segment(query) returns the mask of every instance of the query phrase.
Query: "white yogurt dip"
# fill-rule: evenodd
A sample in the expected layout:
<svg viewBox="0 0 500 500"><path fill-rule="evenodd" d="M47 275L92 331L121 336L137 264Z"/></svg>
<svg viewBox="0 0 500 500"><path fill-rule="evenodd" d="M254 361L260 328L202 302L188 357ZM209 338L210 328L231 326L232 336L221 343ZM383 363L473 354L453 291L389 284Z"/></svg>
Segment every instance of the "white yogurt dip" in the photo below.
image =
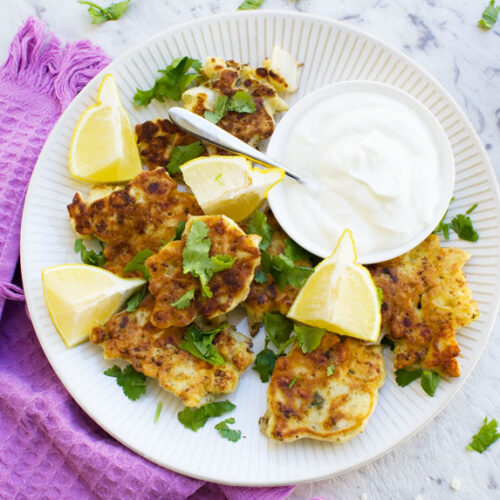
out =
<svg viewBox="0 0 500 500"><path fill-rule="evenodd" d="M331 252L344 229L349 228L353 233L358 255L368 256L382 253L389 248L399 248L422 232L425 236L436 226L446 207L443 203L443 192L450 198L453 182L442 163L448 161L443 151L442 138L435 130L444 134L436 120L437 128L430 126L429 118L416 101L393 88L369 82L353 82L352 86L340 83L341 91L328 93L294 115L293 123L287 122L286 143L280 158L286 166L310 180L303 185L288 179L282 188L280 211L287 210L287 220L291 221L300 233L307 233L308 238L315 241L316 253L325 256ZM311 245L304 245L303 238L298 238L300 244L311 250ZM453 166L450 145L447 152ZM289 232L289 223L283 226ZM271 197L272 209L276 205Z"/></svg>

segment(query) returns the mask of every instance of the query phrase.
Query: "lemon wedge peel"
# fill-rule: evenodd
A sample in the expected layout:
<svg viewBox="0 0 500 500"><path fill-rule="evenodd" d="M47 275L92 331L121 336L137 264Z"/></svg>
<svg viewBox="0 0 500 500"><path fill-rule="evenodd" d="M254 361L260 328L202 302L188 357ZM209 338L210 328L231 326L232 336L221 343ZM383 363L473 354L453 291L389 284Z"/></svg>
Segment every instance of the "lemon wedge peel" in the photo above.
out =
<svg viewBox="0 0 500 500"><path fill-rule="evenodd" d="M124 304L129 297L147 282L141 278L121 278L108 271L98 267L84 264L64 264L42 269L42 284L45 301L51 318L56 329L68 348L73 347L87 340L93 327L106 323Z"/></svg>
<svg viewBox="0 0 500 500"><path fill-rule="evenodd" d="M288 317L309 325L324 328L329 331L373 342L377 341L379 336L381 320L380 307L374 282L367 268L356 263L356 254L354 242L351 231L347 229L343 233L331 255L316 266L314 272L308 279L297 296L288 313Z"/></svg>
<svg viewBox="0 0 500 500"><path fill-rule="evenodd" d="M238 222L247 218L264 203L267 197L269 190L284 179L285 173L282 169L273 167L264 169L252 166L251 162L242 156L229 156L215 155L208 157L200 157L189 161L180 167L185 182L191 189L204 212L210 215L223 214Z"/></svg>
<svg viewBox="0 0 500 500"><path fill-rule="evenodd" d="M95 104L88 107L81 115L73 132L70 146L69 161L69 167L72 176L83 181L98 183L121 183L129 181L142 171L142 167L133 129L128 115L122 104L113 75L107 74L103 79L98 90Z"/></svg>

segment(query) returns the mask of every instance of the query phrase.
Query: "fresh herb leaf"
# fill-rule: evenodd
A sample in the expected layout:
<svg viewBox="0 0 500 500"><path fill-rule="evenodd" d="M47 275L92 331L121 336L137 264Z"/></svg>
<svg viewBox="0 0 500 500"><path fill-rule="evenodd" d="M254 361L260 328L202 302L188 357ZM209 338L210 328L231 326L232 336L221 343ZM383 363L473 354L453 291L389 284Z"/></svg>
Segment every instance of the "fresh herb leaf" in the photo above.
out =
<svg viewBox="0 0 500 500"><path fill-rule="evenodd" d="M396 371L396 381L399 386L404 387L408 385L415 380L422 376L422 369L414 369L410 370L410 369L403 368Z"/></svg>
<svg viewBox="0 0 500 500"><path fill-rule="evenodd" d="M222 437L232 442L238 442L241 438L241 431L239 430L230 429L227 424L234 424L236 420L232 417L222 421L215 425L215 428L219 433Z"/></svg>
<svg viewBox="0 0 500 500"><path fill-rule="evenodd" d="M103 246L101 241L101 251L98 253L93 250L87 249L83 243L82 239L76 239L74 245L74 251L77 255L79 254L83 263L90 265L101 267L106 263L106 259L103 253Z"/></svg>
<svg viewBox="0 0 500 500"><path fill-rule="evenodd" d="M217 350L213 344L214 337L219 332L224 329L224 325L207 332L202 331L191 325L185 335L183 340L178 347L190 353L194 356L207 362L213 365L221 365L225 364L225 360Z"/></svg>
<svg viewBox="0 0 500 500"><path fill-rule="evenodd" d="M174 302L170 304L171 306L181 310L186 309L190 304L194 297L195 289L191 289L186 292L178 299Z"/></svg>
<svg viewBox="0 0 500 500"><path fill-rule="evenodd" d="M382 306L384 294L383 293L383 289L377 286L376 289L377 297L379 304L380 308Z"/></svg>
<svg viewBox="0 0 500 500"><path fill-rule="evenodd" d="M148 249L145 249L138 252L129 263L125 266L124 270L125 272L140 271L142 272L144 279L150 280L151 275L145 264L145 262L149 257L153 255L152 251Z"/></svg>
<svg viewBox="0 0 500 500"><path fill-rule="evenodd" d="M490 446L500 438L500 433L497 432L497 422L494 418L488 422L488 418L485 417L482 425L477 434L474 435L470 444L466 448L466 450L471 451L476 451L481 454Z"/></svg>
<svg viewBox="0 0 500 500"><path fill-rule="evenodd" d="M479 238L479 234L474 229L470 218L466 215L459 214L454 218L453 218L450 224L451 229L453 229L461 239L472 242L476 242Z"/></svg>
<svg viewBox="0 0 500 500"><path fill-rule="evenodd" d="M208 111L208 110L204 112L204 118L215 124L217 124L223 117L226 113L228 108L228 104L229 98L226 96L218 96L215 104L214 111Z"/></svg>
<svg viewBox="0 0 500 500"><path fill-rule="evenodd" d="M306 354L310 353L316 349L319 345L326 331L324 328L319 328L305 325L301 325L295 324L295 331L297 335L297 340L302 352Z"/></svg>
<svg viewBox="0 0 500 500"><path fill-rule="evenodd" d="M267 282L267 276L266 272L262 269L257 269L254 276L254 281L260 284L268 283Z"/></svg>
<svg viewBox="0 0 500 500"><path fill-rule="evenodd" d="M127 9L130 2L130 0L127 0L112 4L108 7L104 8L92 2L84 0L79 0L79 4L89 5L88 12L92 20L92 24L100 24L112 20L118 20Z"/></svg>
<svg viewBox="0 0 500 500"><path fill-rule="evenodd" d="M153 422L156 424L158 422L159 418L162 408L162 401L158 402Z"/></svg>
<svg viewBox="0 0 500 500"><path fill-rule="evenodd" d="M389 338L390 337L384 336L381 341L381 344L386 345L392 350L390 351L394 351L395 345L394 341Z"/></svg>
<svg viewBox="0 0 500 500"><path fill-rule="evenodd" d="M294 328L294 322L280 313L264 313L264 324L267 335L277 349L280 349L285 342L289 340L290 335Z"/></svg>
<svg viewBox="0 0 500 500"><path fill-rule="evenodd" d="M246 113L250 114L256 111L256 106L254 102L247 92L239 90L229 99L228 106L228 111L232 111L240 113Z"/></svg>
<svg viewBox="0 0 500 500"><path fill-rule="evenodd" d="M175 228L174 237L173 235L172 241L176 241L181 240L184 230L186 223L185 221L179 221Z"/></svg>
<svg viewBox="0 0 500 500"><path fill-rule="evenodd" d="M196 80L201 76L201 61L186 56L185 57L174 59L168 67L164 70L159 70L163 75L156 80L153 87L148 90L143 90L137 89L134 99L134 106L147 106L154 98L162 102L166 99L180 100L183 92Z"/></svg>
<svg viewBox="0 0 500 500"><path fill-rule="evenodd" d="M187 162L200 156L205 152L205 147L198 141L182 146L176 146L172 151L169 162L166 166L168 173L172 175L181 173L180 166Z"/></svg>
<svg viewBox="0 0 500 500"><path fill-rule="evenodd" d="M257 354L255 362L252 368L255 371L259 373L262 382L267 382L272 374L274 370L275 365L278 355L271 350L266 348Z"/></svg>
<svg viewBox="0 0 500 500"><path fill-rule="evenodd" d="M129 365L123 370L115 364L114 366L104 371L105 375L116 378L117 383L122 389L125 395L130 399L134 401L138 399L143 394L146 392L146 378L144 374L135 370L132 365Z"/></svg>
<svg viewBox="0 0 500 500"><path fill-rule="evenodd" d="M295 376L291 381L288 386L289 390L290 389L293 387L297 380L297 376Z"/></svg>
<svg viewBox="0 0 500 500"><path fill-rule="evenodd" d="M136 310L142 302L146 293L147 289L147 285L145 285L132 295L128 300L126 304L126 312L132 312Z"/></svg>
<svg viewBox="0 0 500 500"><path fill-rule="evenodd" d="M476 203L472 205L466 212L466 214L470 214L471 213L477 208L478 204L479 203Z"/></svg>
<svg viewBox="0 0 500 500"><path fill-rule="evenodd" d="M427 394L432 397L434 396L436 390L440 380L441 376L437 373L431 370L423 369L421 376L421 383L422 387Z"/></svg>
<svg viewBox="0 0 500 500"><path fill-rule="evenodd" d="M264 271L271 274L274 280L280 289L283 290L287 284L300 288L311 274L313 273L313 269L305 266L296 266L292 259L283 254L279 254L278 256L268 254L267 252L262 252L261 257L261 261Z"/></svg>
<svg viewBox="0 0 500 500"><path fill-rule="evenodd" d="M332 364L327 367L327 377L328 377L334 374L335 370L335 366Z"/></svg>
<svg viewBox="0 0 500 500"><path fill-rule="evenodd" d="M178 413L178 420L186 427L196 432L199 428L203 427L209 418L214 417L218 417L225 413L229 412L235 409L237 407L229 401L224 401L220 402L214 402L198 408L186 408Z"/></svg>
<svg viewBox="0 0 500 500"><path fill-rule="evenodd" d="M212 243L208 236L208 229L206 225L203 221L193 221L182 255L183 259L183 273L190 273L194 276L200 279L203 294L208 297L212 297L212 293L208 286L209 281L215 273L232 267L236 259L226 255L218 255L210 257L209 252Z"/></svg>
<svg viewBox="0 0 500 500"><path fill-rule="evenodd" d="M260 250L263 251L267 250L271 241L273 230L272 226L268 223L266 214L262 212L256 212L249 221L246 228L248 234L256 234L261 236L261 241L259 245Z"/></svg>
<svg viewBox="0 0 500 500"><path fill-rule="evenodd" d="M245 0L239 5L238 10L254 10L258 8L262 5L263 1L264 0Z"/></svg>
<svg viewBox="0 0 500 500"><path fill-rule="evenodd" d="M284 253L284 255L294 261L300 260L304 260L314 258L312 254L303 248L294 241L290 239L285 240L286 247Z"/></svg>
<svg viewBox="0 0 500 500"><path fill-rule="evenodd" d="M497 21L500 10L500 6L495 6L495 0L490 0L489 4L484 10L482 14L482 18L478 22L479 27L486 30L490 30L494 26Z"/></svg>

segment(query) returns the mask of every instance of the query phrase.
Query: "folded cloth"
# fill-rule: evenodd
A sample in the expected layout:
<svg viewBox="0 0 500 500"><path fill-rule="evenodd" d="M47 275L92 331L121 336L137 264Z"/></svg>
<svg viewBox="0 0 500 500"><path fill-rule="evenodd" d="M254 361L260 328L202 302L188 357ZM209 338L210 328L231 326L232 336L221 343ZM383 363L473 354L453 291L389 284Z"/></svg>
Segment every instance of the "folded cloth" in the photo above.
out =
<svg viewBox="0 0 500 500"><path fill-rule="evenodd" d="M126 449L97 426L77 405L61 384L45 357L21 302L7 302L0 326L0 492L0 498L70 498L74 499L123 498L182 500L186 499L241 500L282 500L292 491L293 486L270 488L245 488L217 485L179 475L154 464ZM108 63L108 59L100 49L83 40L63 47L36 19L29 19L13 40L7 61L0 70L0 239L0 315L6 299L22 299L22 291L16 283L11 283L19 252L19 228L24 194L32 169L45 140L58 116L89 79Z"/></svg>

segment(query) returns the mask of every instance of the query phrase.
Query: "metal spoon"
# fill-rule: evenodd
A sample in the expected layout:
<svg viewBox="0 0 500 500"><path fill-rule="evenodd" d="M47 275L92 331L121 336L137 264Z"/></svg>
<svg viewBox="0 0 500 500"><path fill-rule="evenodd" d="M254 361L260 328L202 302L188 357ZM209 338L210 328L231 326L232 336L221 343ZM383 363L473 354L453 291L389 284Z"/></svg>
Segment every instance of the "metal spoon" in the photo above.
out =
<svg viewBox="0 0 500 500"><path fill-rule="evenodd" d="M265 154L259 151L233 136L221 128L200 116L183 108L177 107L173 107L168 112L170 120L180 128L193 136L216 146L247 158L261 165L268 167L277 167L283 169L286 175L301 183L305 182L303 177L295 172L285 167Z"/></svg>

